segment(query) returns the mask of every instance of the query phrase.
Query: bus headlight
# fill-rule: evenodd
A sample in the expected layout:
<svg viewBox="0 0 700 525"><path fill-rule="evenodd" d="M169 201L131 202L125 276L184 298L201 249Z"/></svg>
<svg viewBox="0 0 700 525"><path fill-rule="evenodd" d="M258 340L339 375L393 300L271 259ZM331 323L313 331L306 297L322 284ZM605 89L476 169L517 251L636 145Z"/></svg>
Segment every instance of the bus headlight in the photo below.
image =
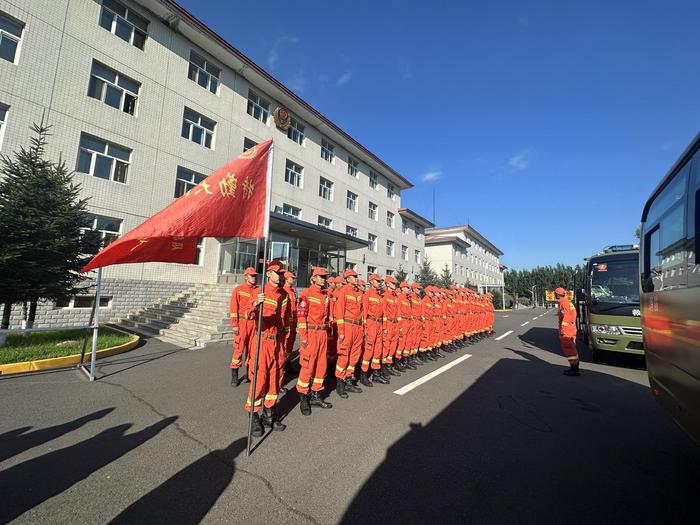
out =
<svg viewBox="0 0 700 525"><path fill-rule="evenodd" d="M601 334L610 335L622 335L622 333L618 326L612 325L604 325L592 324L591 327L592 332Z"/></svg>

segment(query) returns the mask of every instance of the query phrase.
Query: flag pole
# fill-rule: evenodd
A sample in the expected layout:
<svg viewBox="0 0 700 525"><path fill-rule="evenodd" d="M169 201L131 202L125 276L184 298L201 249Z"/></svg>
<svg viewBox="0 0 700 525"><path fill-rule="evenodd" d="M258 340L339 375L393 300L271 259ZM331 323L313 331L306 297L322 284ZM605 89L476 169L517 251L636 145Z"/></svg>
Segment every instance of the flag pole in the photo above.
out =
<svg viewBox="0 0 700 525"><path fill-rule="evenodd" d="M95 381L96 359L96 355L98 343L98 338L100 313L99 306L101 294L101 285L102 267L99 267L97 273L97 280L95 296L94 324L92 342L90 373L89 376L91 381Z"/></svg>
<svg viewBox="0 0 700 525"><path fill-rule="evenodd" d="M251 453L253 418L255 411L255 397L258 375L259 356L261 344L262 329L264 302L259 305L256 334L253 378L248 399L250 401L246 455L248 457ZM267 260L270 220L272 175L274 152L274 141L270 146L270 153L268 159L268 165L266 183L267 199L264 222L263 262L261 288L262 293L265 293L266 282ZM258 256L256 249L256 259Z"/></svg>

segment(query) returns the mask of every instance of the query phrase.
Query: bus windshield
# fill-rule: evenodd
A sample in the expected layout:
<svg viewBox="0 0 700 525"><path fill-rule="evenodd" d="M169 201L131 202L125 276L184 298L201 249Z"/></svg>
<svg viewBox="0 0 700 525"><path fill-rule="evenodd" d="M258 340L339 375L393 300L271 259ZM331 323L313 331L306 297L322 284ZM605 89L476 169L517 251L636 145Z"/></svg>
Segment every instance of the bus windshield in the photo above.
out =
<svg viewBox="0 0 700 525"><path fill-rule="evenodd" d="M603 313L623 305L639 305L639 281L638 260L634 258L611 258L609 259L597 259L591 262L591 310L595 313Z"/></svg>

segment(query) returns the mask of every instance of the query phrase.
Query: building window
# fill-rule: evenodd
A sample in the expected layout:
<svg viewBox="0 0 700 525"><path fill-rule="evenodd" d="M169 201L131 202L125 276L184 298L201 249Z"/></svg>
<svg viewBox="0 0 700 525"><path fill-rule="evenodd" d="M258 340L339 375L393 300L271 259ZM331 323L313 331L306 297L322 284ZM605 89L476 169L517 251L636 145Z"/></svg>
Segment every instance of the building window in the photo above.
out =
<svg viewBox="0 0 700 525"><path fill-rule="evenodd" d="M348 174L349 175L356 178L358 177L359 167L359 162L351 157L349 157L348 160L348 166L347 170Z"/></svg>
<svg viewBox="0 0 700 525"><path fill-rule="evenodd" d="M330 229L332 228L332 220L329 218L318 215L318 226Z"/></svg>
<svg viewBox="0 0 700 525"><path fill-rule="evenodd" d="M416 227L415 231L415 235L417 239L422 240L423 238L423 228L417 227Z"/></svg>
<svg viewBox="0 0 700 525"><path fill-rule="evenodd" d="M386 277L393 276L394 271L391 269L387 269L385 273Z"/></svg>
<svg viewBox="0 0 700 525"><path fill-rule="evenodd" d="M16 21L1 13L0 14L0 58L8 61L14 64L16 61L18 52L21 42L24 25Z"/></svg>
<svg viewBox="0 0 700 525"><path fill-rule="evenodd" d="M348 270L356 270L356 263L348 262L346 262L345 265L345 269Z"/></svg>
<svg viewBox="0 0 700 525"><path fill-rule="evenodd" d="M368 236L369 245L368 249L373 252L377 252L377 236L373 234L369 233Z"/></svg>
<svg viewBox="0 0 700 525"><path fill-rule="evenodd" d="M395 227L395 216L393 212L387 211L387 215L386 219L388 227L393 228Z"/></svg>
<svg viewBox="0 0 700 525"><path fill-rule="evenodd" d="M213 140L216 122L207 118L200 114L186 107L185 106L184 112L181 136L191 141L204 146L209 149L214 149L213 144Z"/></svg>
<svg viewBox="0 0 700 525"><path fill-rule="evenodd" d="M377 268L374 266L369 266L368 264L367 269L368 276L371 274L376 273Z"/></svg>
<svg viewBox="0 0 700 525"><path fill-rule="evenodd" d="M10 107L0 104L0 151L2 146L4 131L6 126L7 116L8 111Z"/></svg>
<svg viewBox="0 0 700 525"><path fill-rule="evenodd" d="M353 237L357 237L358 235L358 229L352 226L346 225L346 235L352 236Z"/></svg>
<svg viewBox="0 0 700 525"><path fill-rule="evenodd" d="M389 256L394 256L394 241L390 240L386 240L386 255Z"/></svg>
<svg viewBox="0 0 700 525"><path fill-rule="evenodd" d="M375 191L378 187L378 176L375 172L371 171L370 170L369 177L369 182L370 188L375 189Z"/></svg>
<svg viewBox="0 0 700 525"><path fill-rule="evenodd" d="M243 149L244 152L250 149L258 144L258 143L248 138L244 138L244 142Z"/></svg>
<svg viewBox="0 0 700 525"><path fill-rule="evenodd" d="M204 244L205 240L203 238L199 238L196 247L196 257L195 264L199 266L203 266L204 252Z"/></svg>
<svg viewBox="0 0 700 525"><path fill-rule="evenodd" d="M270 103L253 91L249 89L248 96L247 113L257 120L265 124L268 124Z"/></svg>
<svg viewBox="0 0 700 525"><path fill-rule="evenodd" d="M402 245L401 252L401 256L402 260L407 261L408 261L408 247L404 245Z"/></svg>
<svg viewBox="0 0 700 525"><path fill-rule="evenodd" d="M87 214L86 219L85 226L80 229L83 232L90 230L98 232L101 239L103 247L108 245L120 236L122 220L110 217L92 214Z"/></svg>
<svg viewBox="0 0 700 525"><path fill-rule="evenodd" d="M402 233L404 234L408 234L409 230L409 226L408 221L402 219Z"/></svg>
<svg viewBox="0 0 700 525"><path fill-rule="evenodd" d="M321 145L321 158L331 163L334 163L334 159L335 157L334 152L335 146L324 138L322 138Z"/></svg>
<svg viewBox="0 0 700 525"><path fill-rule="evenodd" d="M77 167L76 171L88 174L96 177L121 183L126 183L128 171L130 163L131 150L83 133L81 136Z"/></svg>
<svg viewBox="0 0 700 525"><path fill-rule="evenodd" d="M414 253L414 260L416 264L420 265L421 263L421 251L419 250L415 250Z"/></svg>
<svg viewBox="0 0 700 525"><path fill-rule="evenodd" d="M358 195L350 191L347 191L346 204L347 209L357 212L357 209Z"/></svg>
<svg viewBox="0 0 700 525"><path fill-rule="evenodd" d="M129 8L114 0L103 0L103 5L100 17L99 25L125 41L142 50L143 50L147 35L148 21L135 13Z"/></svg>
<svg viewBox="0 0 700 525"><path fill-rule="evenodd" d="M135 115L138 96L140 88L140 83L125 76L120 73L97 62L93 62L88 90L88 96L101 101L107 105L120 110L131 115Z"/></svg>
<svg viewBox="0 0 700 525"><path fill-rule="evenodd" d="M387 196L389 199L394 200L396 196L396 192L395 188L391 183L387 183Z"/></svg>
<svg viewBox="0 0 700 525"><path fill-rule="evenodd" d="M326 200L332 200L333 192L333 182L320 176L319 191L319 196Z"/></svg>
<svg viewBox="0 0 700 525"><path fill-rule="evenodd" d="M377 215L378 217L378 207L375 203L369 202L368 207L368 217L373 220L378 220Z"/></svg>
<svg viewBox="0 0 700 525"><path fill-rule="evenodd" d="M178 166L177 170L176 179L175 192L174 197L177 198L183 195L198 184L204 180L206 176L185 168Z"/></svg>
<svg viewBox="0 0 700 525"><path fill-rule="evenodd" d="M204 58L191 50L190 53L190 60L188 74L188 78L204 88L217 95L221 70L212 64Z"/></svg>
<svg viewBox="0 0 700 525"><path fill-rule="evenodd" d="M288 216L293 217L299 219L301 216L301 209L297 207L286 204L283 204L283 207L282 214Z"/></svg>
<svg viewBox="0 0 700 525"><path fill-rule="evenodd" d="M285 176L285 182L286 182L296 187L301 187L302 183L303 167L287 159L286 161Z"/></svg>
<svg viewBox="0 0 700 525"><path fill-rule="evenodd" d="M303 146L305 137L304 133L305 129L305 126L295 119L291 117L291 123L287 130L287 134L288 138L299 144Z"/></svg>
<svg viewBox="0 0 700 525"><path fill-rule="evenodd" d="M95 296L86 295L77 295L73 296L65 297L55 301L55 308L93 308ZM112 296L105 296L101 295L99 301L99 308L110 308L111 306Z"/></svg>

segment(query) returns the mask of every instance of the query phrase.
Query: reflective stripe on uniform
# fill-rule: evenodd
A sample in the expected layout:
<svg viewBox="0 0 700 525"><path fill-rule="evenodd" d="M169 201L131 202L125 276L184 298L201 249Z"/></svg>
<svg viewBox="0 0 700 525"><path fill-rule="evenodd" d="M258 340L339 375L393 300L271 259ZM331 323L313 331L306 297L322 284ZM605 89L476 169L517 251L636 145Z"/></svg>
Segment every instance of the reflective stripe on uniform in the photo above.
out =
<svg viewBox="0 0 700 525"><path fill-rule="evenodd" d="M302 381L300 378L297 382L297 386L299 386L303 388L305 388L309 387L309 383L307 381L306 383Z"/></svg>
<svg viewBox="0 0 700 525"><path fill-rule="evenodd" d="M313 381L314 384L322 384L324 380L324 378L314 378Z"/></svg>

